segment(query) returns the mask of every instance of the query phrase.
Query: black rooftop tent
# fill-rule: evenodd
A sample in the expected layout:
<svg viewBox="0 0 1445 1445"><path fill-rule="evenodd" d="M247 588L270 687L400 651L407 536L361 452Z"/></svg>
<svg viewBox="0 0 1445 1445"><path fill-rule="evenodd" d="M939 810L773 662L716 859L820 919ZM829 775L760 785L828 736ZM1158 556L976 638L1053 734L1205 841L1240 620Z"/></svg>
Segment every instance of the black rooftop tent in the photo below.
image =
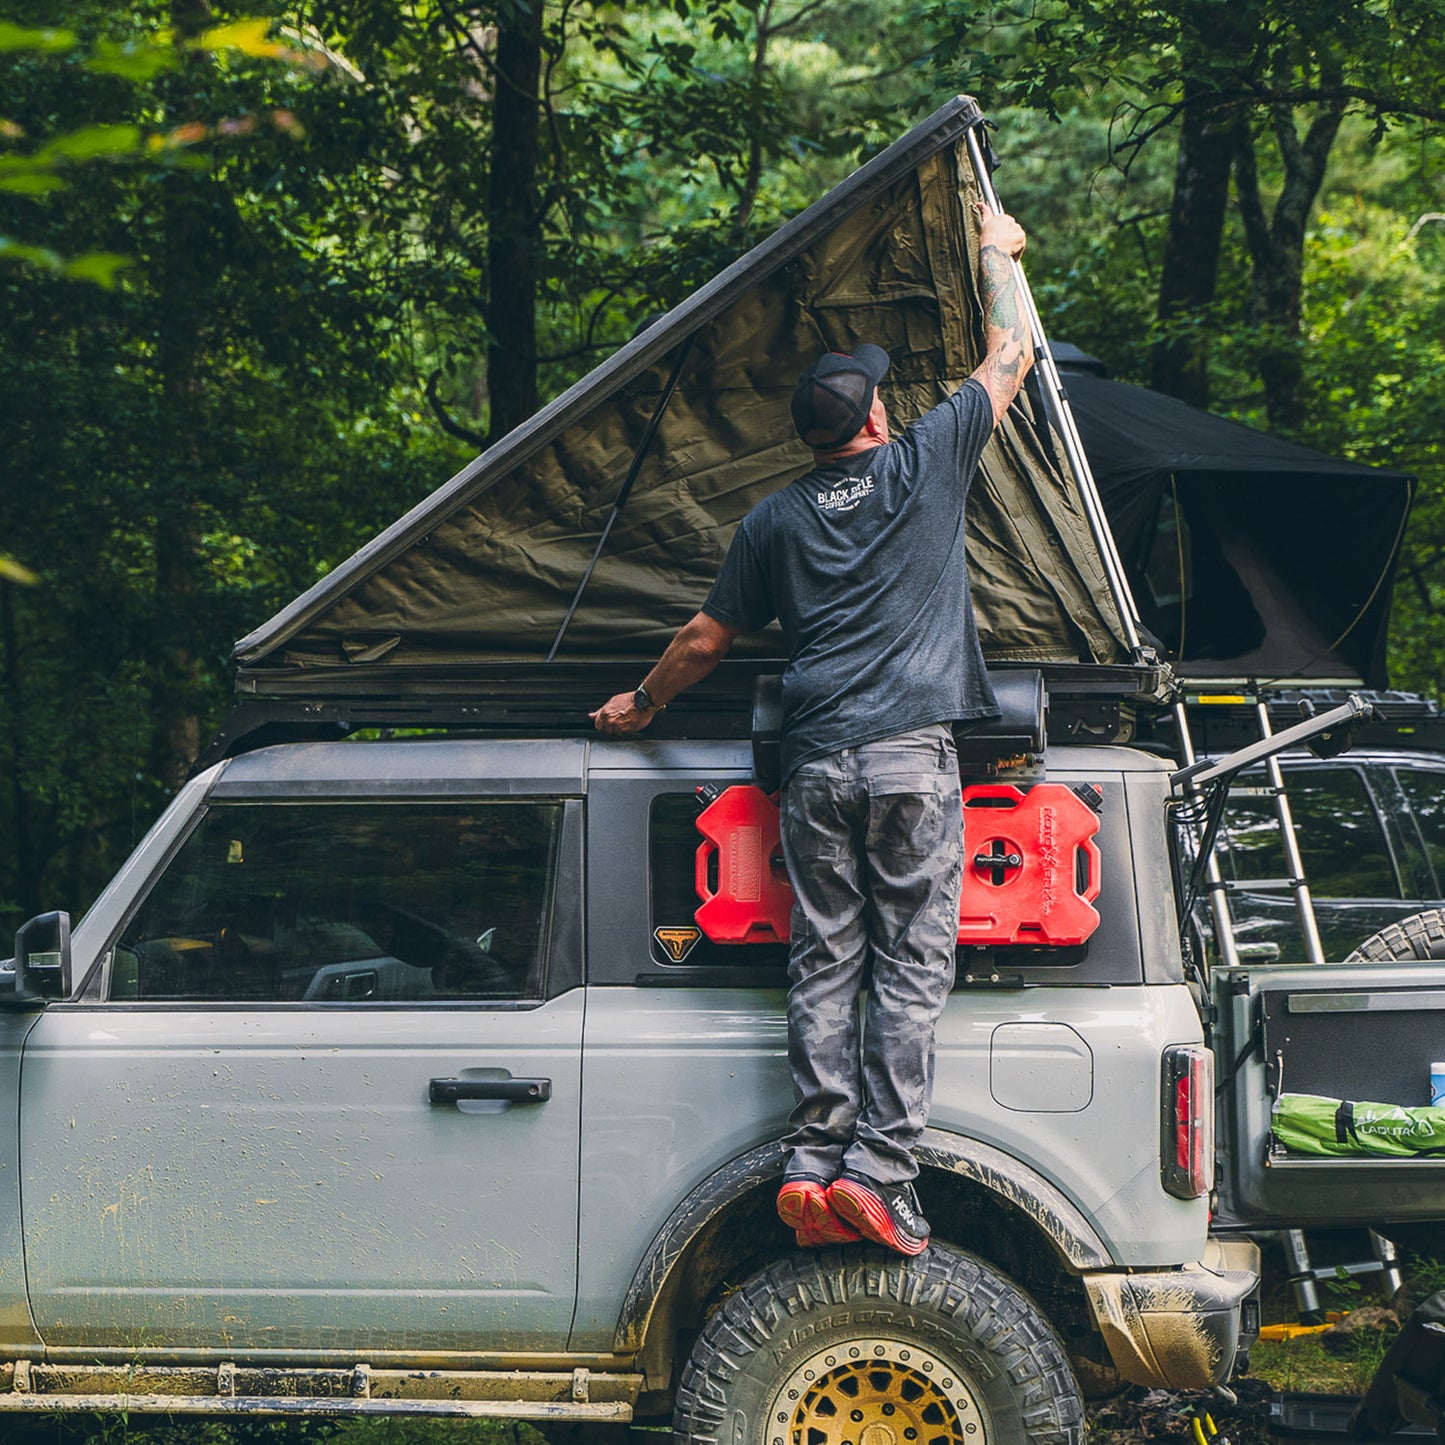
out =
<svg viewBox="0 0 1445 1445"><path fill-rule="evenodd" d="M974 101L960 96L667 314L236 646L241 694L272 699L455 695L489 677L554 676L601 660L628 684L703 601L738 521L759 498L807 469L809 457L790 425L789 396L800 370L820 351L877 341L894 360L883 391L896 429L946 396L974 370L984 351L976 275L978 185L967 142L982 118ZM968 508L968 547L983 644L992 662L1085 664L1075 672L1136 671L1076 489L1058 469L1056 440L1021 399L989 445ZM771 633L739 641L739 666L780 655L782 639Z"/></svg>
<svg viewBox="0 0 1445 1445"><path fill-rule="evenodd" d="M1070 345L1051 347L1143 621L1162 642L1182 679L1292 680L1387 687L1385 648L1391 587L1414 481L1403 473L1344 461L1212 415L1154 391L1106 379L1101 364Z"/></svg>

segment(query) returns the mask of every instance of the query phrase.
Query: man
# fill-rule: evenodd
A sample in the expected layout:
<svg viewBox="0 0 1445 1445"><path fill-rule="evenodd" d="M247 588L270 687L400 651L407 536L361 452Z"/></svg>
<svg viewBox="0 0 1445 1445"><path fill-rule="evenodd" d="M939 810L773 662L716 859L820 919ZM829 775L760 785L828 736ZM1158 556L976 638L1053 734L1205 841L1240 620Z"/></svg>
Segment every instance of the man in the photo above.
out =
<svg viewBox="0 0 1445 1445"><path fill-rule="evenodd" d="M1011 216L981 217L979 275L987 344L985 360L959 390L894 440L878 389L891 363L880 347L861 344L851 356L827 352L801 378L792 400L794 423L813 451L814 469L758 504L742 521L709 598L634 692L617 694L590 717L609 736L638 732L679 693L711 672L740 634L779 620L790 652L783 682L781 833L794 902L790 946L789 1053L797 1101L783 1145L790 1151L777 1211L805 1246L867 1238L910 1256L925 1249L930 1233L911 1182L919 1170L911 1152L926 1122L932 1088L934 1029L952 984L962 871L961 798L952 726L996 715L968 597L963 518L966 495L986 441L1015 396L1034 357L1010 262L1024 250L1025 234ZM872 970L861 1044L857 1000L869 964Z"/></svg>

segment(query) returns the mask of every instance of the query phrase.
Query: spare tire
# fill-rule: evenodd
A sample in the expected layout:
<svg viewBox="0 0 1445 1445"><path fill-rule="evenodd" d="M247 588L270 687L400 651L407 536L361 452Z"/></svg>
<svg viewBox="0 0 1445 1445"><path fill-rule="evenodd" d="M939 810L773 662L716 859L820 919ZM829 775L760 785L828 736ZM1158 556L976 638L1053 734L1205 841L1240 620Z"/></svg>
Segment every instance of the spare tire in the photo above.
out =
<svg viewBox="0 0 1445 1445"><path fill-rule="evenodd" d="M1344 963L1378 962L1445 961L1445 909L1430 909L1410 916L1381 930L1364 941L1345 959Z"/></svg>

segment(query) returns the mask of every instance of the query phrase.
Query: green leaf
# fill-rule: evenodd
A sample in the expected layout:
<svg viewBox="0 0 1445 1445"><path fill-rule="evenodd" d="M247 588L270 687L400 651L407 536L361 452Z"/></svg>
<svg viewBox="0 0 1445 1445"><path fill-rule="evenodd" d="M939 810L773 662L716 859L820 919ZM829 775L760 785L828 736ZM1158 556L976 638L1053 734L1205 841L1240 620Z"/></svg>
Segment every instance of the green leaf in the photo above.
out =
<svg viewBox="0 0 1445 1445"><path fill-rule="evenodd" d="M114 75L127 80L143 83L176 66L178 62L177 52L167 39L141 38L121 43L103 39L97 42L94 52L84 63L86 68L94 72ZM165 38L169 32L160 32Z"/></svg>
<svg viewBox="0 0 1445 1445"><path fill-rule="evenodd" d="M206 30L189 43L195 48L214 51L234 50L250 56L262 58L276 58L285 54L284 47L267 37L271 21L263 18L248 18Z"/></svg>
<svg viewBox="0 0 1445 1445"><path fill-rule="evenodd" d="M104 124L84 127L52 139L37 153L36 160L43 163L58 159L79 161L137 153L141 147L141 133L138 127L130 124Z"/></svg>
<svg viewBox="0 0 1445 1445"><path fill-rule="evenodd" d="M75 34L69 30L54 28L36 28L24 27L0 20L0 51L38 51L53 53L68 50L75 44Z"/></svg>
<svg viewBox="0 0 1445 1445"><path fill-rule="evenodd" d="M66 182L47 167L28 158L10 157L0 157L0 189L11 193L37 195L65 188Z"/></svg>
<svg viewBox="0 0 1445 1445"><path fill-rule="evenodd" d="M13 260L32 265L69 279L86 281L110 290L114 287L119 271L132 263L130 258L107 252L89 252L73 258L67 258L48 248L24 243L0 234L0 261Z"/></svg>
<svg viewBox="0 0 1445 1445"><path fill-rule="evenodd" d="M34 585L38 580L38 576L28 568L8 557L0 554L0 581L6 581L26 585Z"/></svg>
<svg viewBox="0 0 1445 1445"><path fill-rule="evenodd" d="M132 263L130 258L109 252L91 252L67 261L63 264L62 272L67 278L91 282L110 290L115 286L118 272Z"/></svg>
<svg viewBox="0 0 1445 1445"><path fill-rule="evenodd" d="M0 260L14 260L31 264L53 271L59 271L64 264L63 259L55 252L43 247L18 242L0 234Z"/></svg>

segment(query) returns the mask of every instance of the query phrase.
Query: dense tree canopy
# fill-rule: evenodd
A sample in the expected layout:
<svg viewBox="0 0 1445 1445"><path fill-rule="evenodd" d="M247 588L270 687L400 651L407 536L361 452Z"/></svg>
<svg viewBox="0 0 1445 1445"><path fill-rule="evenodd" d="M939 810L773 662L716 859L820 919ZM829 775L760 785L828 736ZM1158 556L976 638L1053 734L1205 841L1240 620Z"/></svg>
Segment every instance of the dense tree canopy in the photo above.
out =
<svg viewBox="0 0 1445 1445"><path fill-rule="evenodd" d="M1445 113L1445 5L1436 0L1156 6L1129 0L1045 0L1025 10L930 0L684 0L622 7L578 0L143 0L122 9L93 0L13 0L0 31L0 559L0 919L5 927L40 907L82 908L156 813L228 706L230 644L673 302L958 88L978 94L1000 123L1001 192L1031 230L1030 271L1052 333L1100 353L1116 370L1350 456L1416 470L1426 480L1396 612L1396 672L1401 683L1433 687L1445 629L1445 570L1434 402L1442 361L1440 117Z"/></svg>

